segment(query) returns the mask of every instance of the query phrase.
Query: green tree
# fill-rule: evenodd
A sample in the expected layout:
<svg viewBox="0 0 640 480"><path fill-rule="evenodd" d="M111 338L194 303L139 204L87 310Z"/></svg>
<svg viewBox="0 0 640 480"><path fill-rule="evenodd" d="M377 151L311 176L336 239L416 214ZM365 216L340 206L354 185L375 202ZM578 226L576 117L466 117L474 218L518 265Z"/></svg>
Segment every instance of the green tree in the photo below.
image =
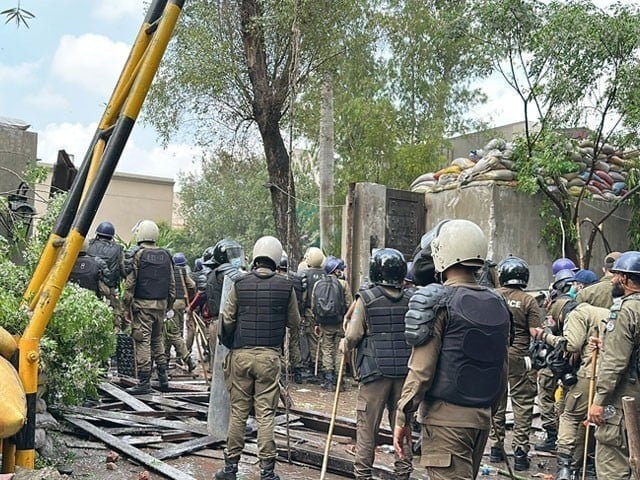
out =
<svg viewBox="0 0 640 480"><path fill-rule="evenodd" d="M349 1L273 0L241 0L230 2L222 0L195 0L186 4L181 23L169 48L149 99L147 118L166 140L186 124L201 145L210 145L222 138L228 140L230 132L234 134L233 141L247 142L257 130L263 148L267 166L269 189L276 232L284 244L289 244L295 257L301 253L296 222L296 191L289 154L282 132L284 116L291 104L292 94L298 90L312 70L328 55L323 48Z"/></svg>
<svg viewBox="0 0 640 480"><path fill-rule="evenodd" d="M577 198L571 197L561 176L579 169L575 160L576 144L567 141L566 130L588 126L593 147L587 153L589 179L593 177L597 162L608 142L615 142L619 148L637 144L639 80L640 16L638 6L617 4L604 11L597 8L590 1L546 2L534 0L492 0L479 4L475 28L480 43L490 54L494 67L521 99L526 127L524 135L515 150L520 188L532 194L542 192L549 203L541 213L547 222L544 237L553 254L564 254L579 261L585 268L589 265L593 244L598 235L602 234L601 225L621 204L635 193L635 189L620 200L612 203L609 212L594 221L581 217L581 207L589 192L584 187Z"/></svg>

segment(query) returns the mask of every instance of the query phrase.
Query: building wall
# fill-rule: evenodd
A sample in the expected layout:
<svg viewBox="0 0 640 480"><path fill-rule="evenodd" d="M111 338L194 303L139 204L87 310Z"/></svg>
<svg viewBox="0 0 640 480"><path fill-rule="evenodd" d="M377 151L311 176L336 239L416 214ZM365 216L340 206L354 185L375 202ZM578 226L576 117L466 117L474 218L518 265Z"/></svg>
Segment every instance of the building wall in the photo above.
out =
<svg viewBox="0 0 640 480"><path fill-rule="evenodd" d="M89 237L93 236L96 227L100 222L108 220L113 223L116 229L116 233L125 242L129 242L132 238L131 230L139 220L147 219L172 225L174 215L173 208L174 194L173 190L174 184L174 179L119 173L115 173L107 189L89 233ZM47 178L38 190L47 190L50 185L52 173L52 165L48 164L42 165L50 170ZM36 210L38 215L44 211L47 205L42 201L36 201Z"/></svg>

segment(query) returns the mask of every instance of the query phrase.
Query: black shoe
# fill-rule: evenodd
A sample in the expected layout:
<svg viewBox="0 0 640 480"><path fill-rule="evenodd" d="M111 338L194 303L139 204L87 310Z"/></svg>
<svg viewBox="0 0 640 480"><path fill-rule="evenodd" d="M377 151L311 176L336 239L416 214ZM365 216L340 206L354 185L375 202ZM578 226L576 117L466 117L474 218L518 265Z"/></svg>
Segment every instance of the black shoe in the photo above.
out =
<svg viewBox="0 0 640 480"><path fill-rule="evenodd" d="M187 357L186 362L187 367L189 372L191 372L196 369L196 365L197 366L195 362L191 357Z"/></svg>
<svg viewBox="0 0 640 480"><path fill-rule="evenodd" d="M167 366L165 365L158 365L157 368L159 385L159 389L164 392L169 390L169 381L167 371Z"/></svg>
<svg viewBox="0 0 640 480"><path fill-rule="evenodd" d="M571 457L565 454L558 454L557 461L557 465L556 480L572 480L572 471L571 467L572 459Z"/></svg>
<svg viewBox="0 0 640 480"><path fill-rule="evenodd" d="M504 462L504 456L503 449L500 447L492 446L490 450L490 454L489 461L493 463L499 463Z"/></svg>
<svg viewBox="0 0 640 480"><path fill-rule="evenodd" d="M530 469L530 461L527 453L518 447L514 453L514 471L522 471Z"/></svg>
<svg viewBox="0 0 640 480"><path fill-rule="evenodd" d="M150 372L138 372L138 384L134 386L127 388L126 392L132 395L139 395L148 394L152 393L150 382Z"/></svg>
<svg viewBox="0 0 640 480"><path fill-rule="evenodd" d="M556 448L557 436L557 432L553 431L547 431L547 434L545 440L539 443L534 445L535 450L545 452L554 452Z"/></svg>
<svg viewBox="0 0 640 480"><path fill-rule="evenodd" d="M225 457L225 464L222 469L215 473L215 480L236 480L236 475L238 471L238 459L231 460Z"/></svg>
<svg viewBox="0 0 640 480"><path fill-rule="evenodd" d="M275 459L261 461L260 480L280 480L280 478L274 471L275 463Z"/></svg>
<svg viewBox="0 0 640 480"><path fill-rule="evenodd" d="M296 384L301 384L303 383L302 374L302 370L299 368L294 368L293 373L293 379Z"/></svg>

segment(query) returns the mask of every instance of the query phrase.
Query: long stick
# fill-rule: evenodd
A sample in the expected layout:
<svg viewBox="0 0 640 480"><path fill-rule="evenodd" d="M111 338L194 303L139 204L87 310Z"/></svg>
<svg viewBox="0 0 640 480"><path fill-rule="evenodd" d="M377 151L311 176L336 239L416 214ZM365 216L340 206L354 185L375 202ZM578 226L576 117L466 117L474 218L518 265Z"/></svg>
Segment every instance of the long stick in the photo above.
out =
<svg viewBox="0 0 640 480"><path fill-rule="evenodd" d="M321 473L320 480L324 480L327 470L331 440L336 418L341 384L345 363L346 355L343 354L342 356L338 374L336 389L330 423L326 441Z"/></svg>
<svg viewBox="0 0 640 480"><path fill-rule="evenodd" d="M318 375L319 360L320 352L320 344L322 336L318 334L316 350L316 355L314 372L314 376L317 377Z"/></svg>
<svg viewBox="0 0 640 480"><path fill-rule="evenodd" d="M589 384L589 390L588 403L587 412L591 406L594 397L595 389L597 366L599 350L598 348L594 348L591 357L591 376ZM588 456L589 432L591 423L587 422L586 427L582 469L582 480L586 480L586 468ZM597 337L597 331L596 334Z"/></svg>
<svg viewBox="0 0 640 480"><path fill-rule="evenodd" d="M207 386L211 385L208 379L207 372L200 344L201 338L197 338L198 336L196 334L196 344L198 352L199 360L203 374L204 379ZM197 333L201 336L206 340L206 337L202 331L202 327L201 325L202 319L194 311L189 313L194 316L196 322L194 322Z"/></svg>

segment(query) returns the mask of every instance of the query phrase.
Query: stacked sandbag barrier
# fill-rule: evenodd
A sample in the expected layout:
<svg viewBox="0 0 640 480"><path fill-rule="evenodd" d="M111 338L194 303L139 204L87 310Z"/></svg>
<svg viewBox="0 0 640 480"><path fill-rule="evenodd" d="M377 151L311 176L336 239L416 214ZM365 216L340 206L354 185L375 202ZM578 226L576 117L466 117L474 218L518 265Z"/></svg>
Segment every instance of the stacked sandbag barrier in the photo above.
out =
<svg viewBox="0 0 640 480"><path fill-rule="evenodd" d="M575 146L569 142L566 149L567 159L575 164L573 170L558 177L563 187L571 196L578 197L586 187L590 198L609 201L619 198L627 192L627 176L633 160L638 157L638 150L625 152L617 149L608 144L601 145L596 156L593 142L586 140ZM410 188L413 192L428 193L455 188L480 181L491 181L515 186L517 174L513 158L513 145L499 138L490 141L482 150L472 151L467 158L456 158L446 167L435 172L426 173L415 179ZM551 191L557 190L558 186L553 178L545 177L544 172L540 172Z"/></svg>

